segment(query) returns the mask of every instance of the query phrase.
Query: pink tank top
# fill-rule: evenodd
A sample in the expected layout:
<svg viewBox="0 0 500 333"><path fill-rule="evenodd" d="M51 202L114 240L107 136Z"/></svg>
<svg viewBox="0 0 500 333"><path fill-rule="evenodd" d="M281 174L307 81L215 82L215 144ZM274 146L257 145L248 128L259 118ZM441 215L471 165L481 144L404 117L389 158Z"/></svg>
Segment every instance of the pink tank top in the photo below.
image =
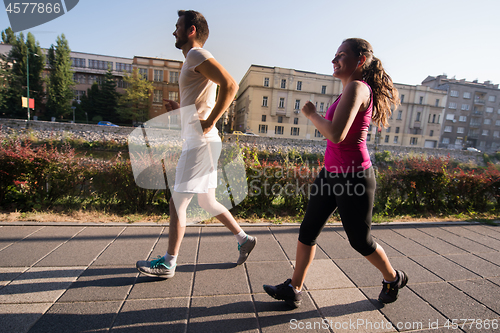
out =
<svg viewBox="0 0 500 333"><path fill-rule="evenodd" d="M373 106L373 93L370 86L366 82L362 81L370 88L370 104L366 110L358 112L349 130L345 139L341 142L337 144L327 140L327 145L325 155L325 166L326 170L332 173L341 173L346 174L359 172L369 168L372 165L366 143L367 134L371 121ZM342 95L328 108L325 119L332 121L337 106L340 100Z"/></svg>

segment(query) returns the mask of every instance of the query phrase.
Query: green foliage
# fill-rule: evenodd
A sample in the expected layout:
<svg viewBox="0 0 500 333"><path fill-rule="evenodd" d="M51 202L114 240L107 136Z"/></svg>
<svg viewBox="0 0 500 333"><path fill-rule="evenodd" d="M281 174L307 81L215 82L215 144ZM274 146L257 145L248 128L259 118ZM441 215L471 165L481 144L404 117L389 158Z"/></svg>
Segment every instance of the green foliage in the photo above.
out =
<svg viewBox="0 0 500 333"><path fill-rule="evenodd" d="M138 73L138 69L134 69L133 74L125 74L124 81L128 84L125 93L120 98L118 102L118 108L117 113L122 120L126 120L134 122L144 122L148 120L149 113L150 97L154 88L153 83L146 80Z"/></svg>
<svg viewBox="0 0 500 333"><path fill-rule="evenodd" d="M48 116L52 116L62 120L65 117L72 116L72 111L70 107L74 96L73 89L74 84L73 79L73 72L71 68L70 49L64 34L57 37L56 47L52 44L48 52L48 57L50 69L51 69L47 89L47 101L46 106Z"/></svg>

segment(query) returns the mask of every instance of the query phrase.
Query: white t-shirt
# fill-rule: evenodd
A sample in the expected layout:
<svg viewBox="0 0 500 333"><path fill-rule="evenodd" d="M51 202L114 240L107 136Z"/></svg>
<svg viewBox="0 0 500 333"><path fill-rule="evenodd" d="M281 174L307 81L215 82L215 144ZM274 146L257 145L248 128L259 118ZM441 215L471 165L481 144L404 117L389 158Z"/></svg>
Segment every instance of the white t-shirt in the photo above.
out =
<svg viewBox="0 0 500 333"><path fill-rule="evenodd" d="M195 47L189 50L181 70L179 79L180 101L180 107L183 108L191 105L195 105L198 119L206 120L210 114L215 105L216 91L216 84L208 79L200 73L196 72L195 68L207 60L214 57L209 51L198 47ZM200 133L193 127L193 122L197 119L195 114L188 114L185 112L181 112L181 137L188 140L191 139L200 140ZM205 139L212 139L219 138L217 129L214 126L210 132L204 135Z"/></svg>

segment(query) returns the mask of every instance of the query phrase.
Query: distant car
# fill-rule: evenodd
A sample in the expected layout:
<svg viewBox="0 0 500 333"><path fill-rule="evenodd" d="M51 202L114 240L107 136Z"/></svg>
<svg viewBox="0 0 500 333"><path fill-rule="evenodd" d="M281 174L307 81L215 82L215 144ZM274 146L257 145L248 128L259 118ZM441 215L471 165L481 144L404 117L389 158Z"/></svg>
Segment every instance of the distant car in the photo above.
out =
<svg viewBox="0 0 500 333"><path fill-rule="evenodd" d="M251 132L246 132L245 135L250 136L260 136L256 134Z"/></svg>
<svg viewBox="0 0 500 333"><path fill-rule="evenodd" d="M245 134L240 131L233 131L232 134L237 135L243 135Z"/></svg>
<svg viewBox="0 0 500 333"><path fill-rule="evenodd" d="M480 153L481 151L473 147L467 147L467 151Z"/></svg>
<svg viewBox="0 0 500 333"><path fill-rule="evenodd" d="M108 121L99 121L97 125L108 126L115 127L119 127L119 126L112 123Z"/></svg>

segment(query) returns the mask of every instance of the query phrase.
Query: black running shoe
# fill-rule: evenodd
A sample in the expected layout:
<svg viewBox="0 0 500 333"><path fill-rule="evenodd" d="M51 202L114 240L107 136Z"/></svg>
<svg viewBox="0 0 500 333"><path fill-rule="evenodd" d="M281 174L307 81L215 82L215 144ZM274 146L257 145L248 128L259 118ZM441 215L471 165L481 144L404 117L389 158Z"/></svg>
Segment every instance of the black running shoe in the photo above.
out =
<svg viewBox="0 0 500 333"><path fill-rule="evenodd" d="M396 281L389 283L383 282L383 287L381 292L380 292L378 300L382 303L391 303L397 300L398 296L398 291L404 287L405 287L408 281L408 277L405 272L397 270L397 277Z"/></svg>
<svg viewBox="0 0 500 333"><path fill-rule="evenodd" d="M291 279L287 279L284 283L275 286L267 285L262 285L267 294L274 298L278 300L282 300L292 308L296 308L300 306L302 299L302 292L295 293L294 288L290 286Z"/></svg>

